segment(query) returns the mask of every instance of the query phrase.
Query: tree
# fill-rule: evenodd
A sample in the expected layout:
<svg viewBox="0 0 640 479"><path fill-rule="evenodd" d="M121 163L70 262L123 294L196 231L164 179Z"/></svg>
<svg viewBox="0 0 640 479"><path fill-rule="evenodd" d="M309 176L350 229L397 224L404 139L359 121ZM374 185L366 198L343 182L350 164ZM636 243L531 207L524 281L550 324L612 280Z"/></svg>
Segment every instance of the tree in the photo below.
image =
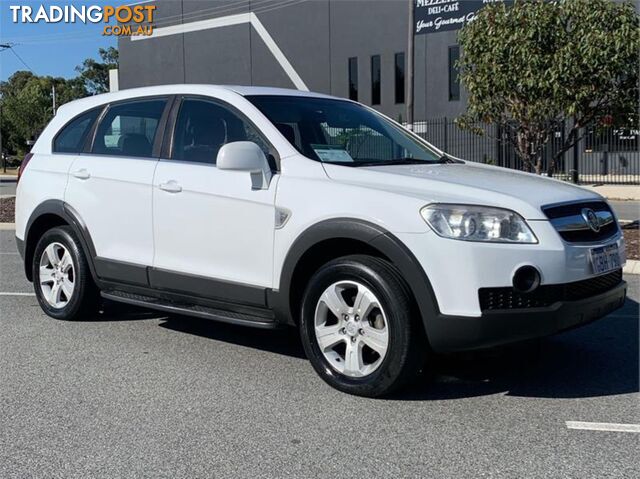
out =
<svg viewBox="0 0 640 479"><path fill-rule="evenodd" d="M472 129L476 122L496 123L505 131L526 171L542 172L543 149L557 130L568 124L569 128L561 146L549 161L549 171L553 172L558 159L580 139L580 130L587 125L637 124L638 118L640 27L639 19L632 3L619 3L609 0L560 0L553 2L538 0L516 0L512 6L496 3L481 10L474 21L463 28L459 36L462 55L459 63L461 80L469 93L468 110L457 120L461 127Z"/></svg>
<svg viewBox="0 0 640 479"><path fill-rule="evenodd" d="M92 59L87 59L76 69L80 74L73 79L55 78L48 76L40 77L28 71L17 71L6 82L0 82L0 124L3 150L20 155L27 151L27 141L36 138L53 116L53 86L55 86L57 106L79 98L108 91L108 70L117 67L118 55L117 49L111 48L98 50L102 63Z"/></svg>
<svg viewBox="0 0 640 479"><path fill-rule="evenodd" d="M0 82L0 100L2 111L2 129L3 149L14 153L23 154L27 148L27 141L36 138L53 116L53 88L55 84L56 96L56 104L59 105L88 95L83 84L77 79L67 80L63 78L40 77L26 71L17 71L5 82Z"/></svg>
<svg viewBox="0 0 640 479"><path fill-rule="evenodd" d="M107 49L99 48L99 55L102 61L100 62L91 58L83 60L83 64L75 68L79 75L79 79L83 82L86 89L90 94L99 94L109 92L109 70L118 68L118 50L112 46Z"/></svg>

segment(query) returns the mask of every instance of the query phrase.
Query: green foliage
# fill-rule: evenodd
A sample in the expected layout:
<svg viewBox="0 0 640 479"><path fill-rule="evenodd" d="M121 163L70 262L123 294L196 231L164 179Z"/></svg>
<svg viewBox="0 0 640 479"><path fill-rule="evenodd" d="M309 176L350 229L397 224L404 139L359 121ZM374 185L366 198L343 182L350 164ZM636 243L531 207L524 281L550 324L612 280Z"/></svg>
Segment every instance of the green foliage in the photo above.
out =
<svg viewBox="0 0 640 479"><path fill-rule="evenodd" d="M2 127L3 149L14 153L23 154L27 148L26 141L36 137L52 117L53 101L53 87L55 84L56 96L56 101L58 105L87 95L81 82L76 79L68 80L62 78L44 77L37 76L30 72L18 71L5 82L0 82L0 87L2 114Z"/></svg>
<svg viewBox="0 0 640 479"><path fill-rule="evenodd" d="M0 124L2 139L2 149L20 157L28 150L27 141L36 138L53 116L53 86L55 85L57 106L89 95L108 91L108 70L117 67L118 51L113 48L98 50L103 63L88 58L77 70L81 73L73 79L55 78L48 76L39 76L27 71L17 71L6 82L0 82L0 109L1 115Z"/></svg>
<svg viewBox="0 0 640 479"><path fill-rule="evenodd" d="M633 123L638 119L638 81L640 41L640 22L632 3L620 3L609 0L559 0L554 2L539 0L516 0L512 7L498 3L486 7L459 34L462 56L459 63L461 79L469 93L469 103L466 113L457 120L461 126L471 129L476 122L497 123L506 131L526 169L541 173L543 148L563 121L570 120L571 126L564 145L553 159L551 169L560 156L578 140L579 129L587 125L600 122Z"/></svg>
<svg viewBox="0 0 640 479"><path fill-rule="evenodd" d="M80 66L76 67L76 70L79 74L79 78L84 82L85 87L90 94L99 94L109 92L109 70L118 68L118 50L113 47L107 49L99 48L99 54L102 61L99 62L91 58L85 60Z"/></svg>

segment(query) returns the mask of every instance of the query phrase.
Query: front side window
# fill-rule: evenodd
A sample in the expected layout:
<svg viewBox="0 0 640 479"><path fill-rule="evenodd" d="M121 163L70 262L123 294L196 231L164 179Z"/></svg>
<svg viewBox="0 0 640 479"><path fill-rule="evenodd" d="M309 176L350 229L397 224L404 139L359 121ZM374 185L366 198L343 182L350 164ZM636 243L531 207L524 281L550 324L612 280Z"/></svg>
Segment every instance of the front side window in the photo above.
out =
<svg viewBox="0 0 640 479"><path fill-rule="evenodd" d="M289 133L284 135L299 152L307 157L321 162L351 166L372 166L386 164L409 164L442 161L440 155L426 143L414 137L400 126L374 111L356 103L339 100L298 96L285 96L258 95L246 97L282 132L286 129Z"/></svg>
<svg viewBox="0 0 640 479"><path fill-rule="evenodd" d="M53 148L53 152L58 153L78 153L82 152L86 138L102 108L96 108L85 113L75 118L62 129L54 139Z"/></svg>
<svg viewBox="0 0 640 479"><path fill-rule="evenodd" d="M115 104L110 107L98 127L91 153L115 156L150 157L153 155L153 146L156 134L166 103L167 99L149 99Z"/></svg>
<svg viewBox="0 0 640 479"><path fill-rule="evenodd" d="M200 163L215 164L220 147L228 143L238 141L251 141L257 144L264 152L265 156L269 157L269 147L267 143L252 125L224 106L209 100L187 98L183 101L178 116L175 129L172 155L172 159Z"/></svg>

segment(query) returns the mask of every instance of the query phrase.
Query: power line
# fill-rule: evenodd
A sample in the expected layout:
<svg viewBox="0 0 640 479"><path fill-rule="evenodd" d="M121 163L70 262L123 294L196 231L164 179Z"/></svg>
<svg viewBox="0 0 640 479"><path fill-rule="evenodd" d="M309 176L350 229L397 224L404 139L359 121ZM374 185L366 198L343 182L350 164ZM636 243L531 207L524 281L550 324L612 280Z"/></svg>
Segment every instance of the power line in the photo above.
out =
<svg viewBox="0 0 640 479"><path fill-rule="evenodd" d="M30 71L35 75L35 73L33 70L24 60L15 50L15 48L14 47L18 44L11 42L6 43L0 44L0 52L7 50L10 50L26 68Z"/></svg>
<svg viewBox="0 0 640 479"><path fill-rule="evenodd" d="M33 70L22 58L15 50L13 47L9 47L9 49L18 59L29 71L35 75L35 73Z"/></svg>

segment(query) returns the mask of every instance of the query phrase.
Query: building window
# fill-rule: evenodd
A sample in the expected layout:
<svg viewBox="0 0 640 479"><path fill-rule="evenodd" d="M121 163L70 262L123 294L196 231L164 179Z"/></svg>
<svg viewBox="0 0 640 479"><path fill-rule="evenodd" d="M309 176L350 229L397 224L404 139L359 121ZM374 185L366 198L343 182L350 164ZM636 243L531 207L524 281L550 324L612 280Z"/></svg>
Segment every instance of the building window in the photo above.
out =
<svg viewBox="0 0 640 479"><path fill-rule="evenodd" d="M375 55L371 57L371 105L379 105L381 102L381 60L380 55Z"/></svg>
<svg viewBox="0 0 640 479"><path fill-rule="evenodd" d="M460 99L460 90L459 71L456 63L459 58L459 45L449 46L448 55L448 74L449 96L449 101L456 101Z"/></svg>
<svg viewBox="0 0 640 479"><path fill-rule="evenodd" d="M349 99L354 101L358 101L358 64L357 57L352 57L348 59L348 70L349 92Z"/></svg>
<svg viewBox="0 0 640 479"><path fill-rule="evenodd" d="M405 56L404 52L395 54L395 103L400 104L405 102Z"/></svg>

